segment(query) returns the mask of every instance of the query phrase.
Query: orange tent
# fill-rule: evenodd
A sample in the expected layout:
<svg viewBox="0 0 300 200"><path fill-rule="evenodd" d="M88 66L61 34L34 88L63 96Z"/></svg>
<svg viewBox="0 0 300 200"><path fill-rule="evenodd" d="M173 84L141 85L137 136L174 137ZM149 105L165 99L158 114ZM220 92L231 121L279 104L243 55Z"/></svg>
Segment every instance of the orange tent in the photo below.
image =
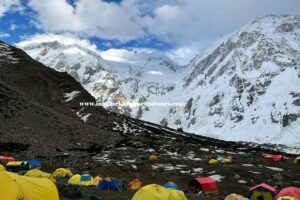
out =
<svg viewBox="0 0 300 200"><path fill-rule="evenodd" d="M132 190L136 190L141 188L142 186L143 188L143 183L138 179L136 178L132 180L128 185L128 189Z"/></svg>
<svg viewBox="0 0 300 200"><path fill-rule="evenodd" d="M150 155L149 158L150 161L157 161L158 159L156 155Z"/></svg>

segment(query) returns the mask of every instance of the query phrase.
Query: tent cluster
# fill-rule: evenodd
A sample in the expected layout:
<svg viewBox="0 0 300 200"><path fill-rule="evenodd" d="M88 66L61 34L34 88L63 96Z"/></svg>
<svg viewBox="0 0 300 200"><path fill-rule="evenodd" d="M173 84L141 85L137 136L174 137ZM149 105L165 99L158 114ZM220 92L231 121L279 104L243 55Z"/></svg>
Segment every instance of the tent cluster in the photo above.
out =
<svg viewBox="0 0 300 200"><path fill-rule="evenodd" d="M0 187L1 198L9 200L20 199L37 199L58 200L59 197L55 178L61 177L66 179L70 185L85 186L91 186L96 188L100 191L122 191L118 181L110 177L102 178L99 176L94 177L89 174L73 174L71 170L64 168L57 168L52 174L41 171L41 161L37 160L18 161L12 157L0 156ZM132 199L133 200L185 200L187 199L183 191L172 181L166 183L164 186L156 184L144 185L139 179L135 178L127 184L127 190L137 190ZM279 192L273 187L265 183L262 183L249 189L249 200L300 200L300 188L290 187L283 189ZM210 177L198 177L193 179L189 183L188 188L190 192L198 194L201 193L207 194L218 193L218 182ZM266 155L263 160L266 162L280 162L288 159L288 157L280 155ZM224 158L219 156L218 158L209 160L209 164L225 163L230 163L233 161L231 157ZM246 200L247 198L237 194L231 194L225 197L225 200ZM149 160L153 162L158 160L157 155L150 155ZM300 163L300 156L294 159L294 163ZM19 175L12 172L20 172L21 170L24 175Z"/></svg>
<svg viewBox="0 0 300 200"><path fill-rule="evenodd" d="M288 187L283 189L279 192L273 187L265 183L261 183L263 184L260 184L251 188L249 192L249 199L252 200L299 200L300 198L300 188L292 187Z"/></svg>
<svg viewBox="0 0 300 200"><path fill-rule="evenodd" d="M233 161L232 157L228 156L227 158L219 157L216 159L210 159L208 163L211 165L218 164L218 163L227 164L232 163Z"/></svg>
<svg viewBox="0 0 300 200"><path fill-rule="evenodd" d="M21 161L17 161L15 158L6 156L0 156L0 164L1 164L5 165L7 170L10 171L14 172L25 171L36 168L40 168L41 166L41 161L39 160L33 160Z"/></svg>

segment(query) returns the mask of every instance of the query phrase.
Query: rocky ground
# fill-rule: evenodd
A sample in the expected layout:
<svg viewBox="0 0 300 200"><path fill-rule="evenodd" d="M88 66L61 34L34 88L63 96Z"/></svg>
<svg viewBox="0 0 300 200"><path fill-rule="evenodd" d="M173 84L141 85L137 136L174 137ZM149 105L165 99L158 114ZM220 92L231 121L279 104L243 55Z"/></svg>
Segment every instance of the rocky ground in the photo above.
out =
<svg viewBox="0 0 300 200"><path fill-rule="evenodd" d="M175 131L171 132L160 127L150 126L145 122L145 128L137 127L128 120L121 125L116 125L113 129L121 135L120 141L112 146L99 149L82 150L82 154L79 150L69 151L67 156L51 158L46 157L42 159L44 162L43 169L49 172L53 171L58 167L69 167L75 173L89 173L94 176L98 175L102 177L110 176L116 178L119 182L123 183L123 192L99 192L96 187L79 187L77 189L81 195L75 195L77 198L67 198L70 187L63 184L68 180L60 180L58 181L62 199L89 199L90 196L97 196L109 200L118 200L131 199L135 192L126 190L126 184L136 176L145 184L157 183L162 185L169 181L174 181L185 191L188 199L224 199L225 196L231 193L237 193L247 196L250 187L260 183L265 182L279 189L288 186L300 187L300 180L299 165L293 163L294 155L289 155L290 159L282 162L274 163L265 163L262 159L264 155L279 153L272 151L237 143L231 143L185 134ZM218 181L219 193L209 196L190 194L188 191L188 184L191 179L195 177L202 177L205 176L210 176ZM209 165L208 162L211 158L223 157L232 156L233 160L233 164L223 164ZM155 153L158 155L158 161L153 162L148 160L148 156ZM21 159L25 156L26 152L16 152L11 154ZM79 161L75 156L80 157Z"/></svg>

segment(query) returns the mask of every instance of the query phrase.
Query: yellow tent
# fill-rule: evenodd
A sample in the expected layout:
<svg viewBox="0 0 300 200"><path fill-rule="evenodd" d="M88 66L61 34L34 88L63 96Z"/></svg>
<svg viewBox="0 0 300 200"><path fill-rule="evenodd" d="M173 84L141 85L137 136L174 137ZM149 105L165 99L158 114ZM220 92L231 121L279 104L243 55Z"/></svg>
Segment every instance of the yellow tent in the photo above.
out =
<svg viewBox="0 0 300 200"><path fill-rule="evenodd" d="M230 194L226 196L224 200L248 200L248 199L238 194Z"/></svg>
<svg viewBox="0 0 300 200"><path fill-rule="evenodd" d="M66 177L68 176L69 178L73 176L72 172L68 169L63 168L59 168L55 170L53 174L54 177Z"/></svg>
<svg viewBox="0 0 300 200"><path fill-rule="evenodd" d="M270 192L258 191L254 191L251 196L250 200L256 200L260 198L263 198L265 200L271 200L275 199L273 198L271 193Z"/></svg>
<svg viewBox="0 0 300 200"><path fill-rule="evenodd" d="M296 198L288 196L282 196L284 197L280 197L275 200L298 200Z"/></svg>
<svg viewBox="0 0 300 200"><path fill-rule="evenodd" d="M186 196L185 195L182 191L174 189L168 189L168 191L169 191L172 198L169 199L180 200L187 200Z"/></svg>
<svg viewBox="0 0 300 200"><path fill-rule="evenodd" d="M20 165L28 163L25 161L11 161L7 163L6 166L20 166Z"/></svg>
<svg viewBox="0 0 300 200"><path fill-rule="evenodd" d="M167 189L160 185L155 184L151 184L143 187L136 192L132 199L133 200L186 200L186 198L183 193L183 192L170 189Z"/></svg>
<svg viewBox="0 0 300 200"><path fill-rule="evenodd" d="M227 158L223 159L222 159L221 163L225 164L232 163L232 160Z"/></svg>
<svg viewBox="0 0 300 200"><path fill-rule="evenodd" d="M149 158L150 161L157 161L158 159L156 155L150 155Z"/></svg>
<svg viewBox="0 0 300 200"><path fill-rule="evenodd" d="M214 159L210 159L209 162L209 164L217 164L218 162L218 160Z"/></svg>
<svg viewBox="0 0 300 200"><path fill-rule="evenodd" d="M6 164L6 170L9 171L15 172L22 171L26 171L30 169L29 163L26 161L11 161L7 163Z"/></svg>
<svg viewBox="0 0 300 200"><path fill-rule="evenodd" d="M294 159L294 163L297 163L295 164L299 163L300 159L300 156L299 156Z"/></svg>
<svg viewBox="0 0 300 200"><path fill-rule="evenodd" d="M40 199L40 200L44 199L51 200L59 200L59 197L57 189L54 183L48 179L44 178L35 178L22 176L9 172L3 171L5 172L0 172L0 189L1 199L10 200L20 200L18 199L27 200L36 200Z"/></svg>
<svg viewBox="0 0 300 200"><path fill-rule="evenodd" d="M76 174L70 178L68 182L68 184L74 185L78 185L87 186L96 185L96 183L92 176L88 175L82 175Z"/></svg>
<svg viewBox="0 0 300 200"><path fill-rule="evenodd" d="M24 176L32 177L37 178L47 178L52 181L55 182L56 182L55 179L52 174L47 173L40 171L42 170L37 169L34 169L27 171L25 175Z"/></svg>
<svg viewBox="0 0 300 200"><path fill-rule="evenodd" d="M5 167L4 166L0 164L0 172L5 171L6 171Z"/></svg>

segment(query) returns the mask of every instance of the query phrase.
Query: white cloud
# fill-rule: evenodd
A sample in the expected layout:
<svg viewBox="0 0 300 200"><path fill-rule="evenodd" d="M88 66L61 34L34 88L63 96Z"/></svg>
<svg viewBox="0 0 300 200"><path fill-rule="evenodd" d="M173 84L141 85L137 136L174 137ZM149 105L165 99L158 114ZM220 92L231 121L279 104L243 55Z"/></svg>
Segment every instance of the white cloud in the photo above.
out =
<svg viewBox="0 0 300 200"><path fill-rule="evenodd" d="M148 18L146 22L149 32L166 41L182 46L199 44L200 45L205 46L210 43L218 37L227 34L259 17L265 16L271 14L275 14L280 15L284 14L299 15L300 1L296 0L232 0L173 0L173 1L154 8L153 16Z"/></svg>
<svg viewBox="0 0 300 200"><path fill-rule="evenodd" d="M89 49L93 51L97 51L97 49L96 45L91 43L90 41L78 38L73 35L63 34L64 35L48 34L37 34L39 35L28 36L30 37L25 37L23 41L17 44L17 46L23 47L33 43L33 41L37 43L48 42L52 42L56 41L62 44L67 45L72 45L77 44L87 49Z"/></svg>
<svg viewBox="0 0 300 200"><path fill-rule="evenodd" d="M150 36L173 45L174 49L167 52L168 55L177 59L177 62L185 63L199 51L223 35L230 33L259 17L271 14L282 15L282 14L299 15L300 1L298 0L184 0L124 0L120 3L107 2L103 0L77 0L74 6L69 4L67 0L53 0L49 1L41 0L29 0L28 4L36 13L34 20L37 26L46 32L63 33L67 32L87 37L95 37L103 39L110 39L119 42L126 42L132 40L138 40ZM109 43L103 45L109 45Z"/></svg>
<svg viewBox="0 0 300 200"><path fill-rule="evenodd" d="M186 47L175 48L177 49L172 49L166 52L166 56L167 56L173 60L177 63L181 65L185 65L189 63L189 61L197 55L202 50L198 48L200 47L185 46Z"/></svg>
<svg viewBox="0 0 300 200"><path fill-rule="evenodd" d="M6 38L10 37L10 34L4 32L0 32L0 38Z"/></svg>
<svg viewBox="0 0 300 200"><path fill-rule="evenodd" d="M145 35L145 33L141 24L140 17L138 17L138 9L134 6L136 5L134 0L125 0L120 4L112 3L108 3L101 0L78 0L74 7L66 2L66 0L53 0L49 1L39 0L30 0L29 4L37 13L36 23L43 30L55 32L67 31L76 32L92 37L97 37L107 39L116 39L122 42L139 38Z"/></svg>
<svg viewBox="0 0 300 200"><path fill-rule="evenodd" d="M251 21L259 17L271 14L288 14L299 15L300 0L221 0L154 0L150 1L138 0L123 0L120 4L114 3L109 3L102 0L77 0L74 6L68 4L66 0L53 0L49 1L39 0L29 0L29 4L37 14L35 21L40 28L46 31L59 32L69 31L79 33L91 37L97 37L107 39L115 39L122 42L141 38L145 36L154 35L159 39L177 45L178 47L195 44L204 46L222 35L229 33Z"/></svg>
<svg viewBox="0 0 300 200"><path fill-rule="evenodd" d="M11 24L9 29L13 31L19 27L15 24Z"/></svg>
<svg viewBox="0 0 300 200"><path fill-rule="evenodd" d="M0 0L0 17L2 17L5 13L11 9L19 7L20 9L21 5L20 0Z"/></svg>

